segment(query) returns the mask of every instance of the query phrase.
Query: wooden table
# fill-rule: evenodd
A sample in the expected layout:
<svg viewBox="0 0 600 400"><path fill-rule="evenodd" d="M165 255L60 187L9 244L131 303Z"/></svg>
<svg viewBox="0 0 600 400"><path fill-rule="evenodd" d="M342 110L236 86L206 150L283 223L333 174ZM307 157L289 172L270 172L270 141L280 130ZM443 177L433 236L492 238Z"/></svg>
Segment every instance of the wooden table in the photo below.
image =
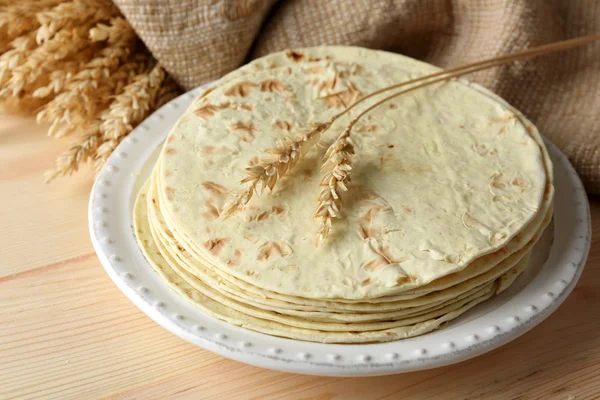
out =
<svg viewBox="0 0 600 400"><path fill-rule="evenodd" d="M3 116L0 122L0 398L84 399L105 397L123 399L473 399L556 399L575 400L600 399L600 199L591 200L594 236L590 258L579 284L568 299L553 315L531 331L508 345L481 357L439 369L390 376L366 378L323 378L264 370L229 360L189 344L161 328L132 304L115 286L104 271L95 255L88 235L87 203L93 177L87 169L70 178L44 185L42 175L68 142L47 138L44 127L36 126L31 119Z"/></svg>

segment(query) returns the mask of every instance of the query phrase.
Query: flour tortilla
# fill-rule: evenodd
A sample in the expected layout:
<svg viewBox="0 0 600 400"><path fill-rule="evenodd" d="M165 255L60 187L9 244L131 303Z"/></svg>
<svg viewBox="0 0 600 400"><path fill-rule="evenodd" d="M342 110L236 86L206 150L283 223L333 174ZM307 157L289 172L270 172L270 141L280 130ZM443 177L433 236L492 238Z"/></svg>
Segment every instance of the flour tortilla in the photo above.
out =
<svg viewBox="0 0 600 400"><path fill-rule="evenodd" d="M497 277L512 267L523 255L525 251L521 251L518 256L513 257L508 261L499 266L502 260L523 248L523 243L528 243L528 249L534 245L551 218L551 210L547 210L545 216L536 216L529 227L504 248L497 252L484 256L462 271L437 280L421 288L398 295L374 299L372 305L358 304L339 304L346 303L345 299L326 300L300 299L271 292L255 287L224 273L218 269L211 269L225 281L233 285L233 291L243 293L258 299L263 299L267 304L273 299L280 300L294 304L304 305L309 304L327 308L331 310L353 310L357 311L375 309L385 310L404 308L404 305L394 304L399 301L419 298L426 294L445 289L479 276L478 285L489 280L490 276ZM168 236L173 236L178 246L184 248L187 253L199 257L193 247L188 247L183 240L175 230L170 230ZM196 263L190 267L195 268L198 273L210 268L205 260ZM159 196L155 198L158 205L163 205ZM543 206L551 209L551 204Z"/></svg>
<svg viewBox="0 0 600 400"><path fill-rule="evenodd" d="M490 273L484 274L442 292L437 292L407 301L394 303L394 308L389 308L390 303L380 304L368 304L370 313L361 315L343 314L333 302L320 310L300 311L291 306L283 308L275 306L270 302L254 303L249 296L244 296L244 291L237 288L222 290L227 284L219 284L219 277L207 268L199 270L189 265L194 262L189 253L178 251L179 243L174 240L168 230L165 234L164 221L155 215L158 208L158 199L152 196L148 196L148 206L150 213L149 220L163 229L156 229L163 248L167 250L172 258L177 260L177 264L189 273L202 280L208 286L226 296L238 301L245 302L250 305L287 315L301 316L312 319L329 319L347 321L368 321L385 319L407 314L416 307L425 308L456 300L462 294L476 286L480 286L499 277L507 270L518 268L514 266L518 261L517 257L527 250L523 250L505 260ZM385 309L392 312L383 312ZM281 305L282 301L276 304Z"/></svg>
<svg viewBox="0 0 600 400"><path fill-rule="evenodd" d="M311 341L335 343L360 343L385 341L408 337L427 332L456 317L475 305L491 296L495 289L495 285L490 285L456 304L426 314L401 321L370 324L328 324L316 323L288 318L278 318L274 315L256 310L252 313L279 320L284 320L293 324L311 325L317 328L334 329L333 331L314 329L308 329L286 324L273 320L261 318L256 315L243 313L232 307L215 300L205 293L215 293L200 291L181 277L187 276L184 270L174 271L164 257L156 241L151 238L151 228L148 223L147 211L145 199L140 196L136 202L135 215L135 230L143 232L139 237L143 243L148 243L142 249L146 258L155 269L172 287L205 312L216 317L237 325L273 335ZM203 287L202 281L194 279L199 286ZM246 306L245 311L251 310Z"/></svg>
<svg viewBox="0 0 600 400"><path fill-rule="evenodd" d="M223 303L228 303L234 308L239 309L241 303L244 310L246 304L255 309L274 311L279 315L284 315L301 318L308 321L333 322L368 322L388 320L397 320L401 318L414 317L425 312L440 310L466 298L471 299L479 296L484 288L489 289L491 283L486 282L474 288L464 285L466 290L460 292L456 291L445 297L439 296L442 300L428 302L421 299L418 306L410 307L411 303L398 311L388 312L373 312L366 314L331 312L311 312L288 309L274 308L270 305L256 304L238 296L239 293L231 293L220 290L210 273L195 275L184 260L190 256L184 252L177 252L177 247L169 243L168 235L162 236L159 229L155 229L151 223L156 206L150 195L147 199L147 204L149 215L150 227L154 241L157 243L159 250L170 266L191 285L216 301ZM525 260L519 261L513 269L517 268L521 270L525 267L528 260L528 253ZM342 328L346 330L351 328L346 324Z"/></svg>
<svg viewBox="0 0 600 400"><path fill-rule="evenodd" d="M310 218L320 177L312 173L323 150L314 149L273 194L254 199L245 211L224 222L206 216L208 203L222 201L203 185L217 184L228 190L238 188L245 166L265 148L274 146L276 139L290 132L272 126L282 121L298 128L314 120L324 120L339 109L322 106L330 103L319 90L337 70L340 91L358 90L364 94L391 83L433 70L431 66L397 55L355 48L338 47L306 50L303 57L326 57L330 60L292 62L283 53L269 56L244 69L243 73L232 73L213 90L196 101L172 131L159 161L160 193L166 198L165 209L178 231L196 245L208 264L257 288L300 298L361 300L382 297L416 288L465 268L475 260L505 246L531 222L543 206L546 183L551 184L551 176L537 132L494 95L474 85L454 81L420 90L394 101L397 109L380 108L354 132L359 151L353 173L354 183L346 202L352 204L327 246L316 249L313 242L316 221ZM363 240L356 234L360 220L375 207L381 208L371 223L384 234ZM397 262L380 269L364 268L375 259L377 249L385 249ZM261 251L281 241L287 250L283 256L259 261ZM249 221L253 215L282 206L286 212L260 221ZM218 254L213 254L203 247L213 240L228 240ZM243 270L228 264L239 251ZM257 244L244 237L250 234L259 237ZM208 116L206 109L223 107Z"/></svg>

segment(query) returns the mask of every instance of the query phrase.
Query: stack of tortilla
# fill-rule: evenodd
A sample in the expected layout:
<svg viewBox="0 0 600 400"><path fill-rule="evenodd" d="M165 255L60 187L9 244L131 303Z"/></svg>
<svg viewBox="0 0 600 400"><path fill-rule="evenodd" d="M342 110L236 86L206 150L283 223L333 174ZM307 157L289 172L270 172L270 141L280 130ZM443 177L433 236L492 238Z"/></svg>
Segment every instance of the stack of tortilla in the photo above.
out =
<svg viewBox="0 0 600 400"><path fill-rule="evenodd" d="M329 343L362 343L398 340L430 332L507 288L527 266L530 252L551 219L553 195L552 168L546 149L535 127L501 99L477 85L454 80L425 87L386 102L361 118L351 133L355 145L351 184L342 196L344 217L333 222L333 231L322 246L315 246L320 221L313 217L323 172L319 170L327 148L356 114L389 93L369 99L335 123L289 173L280 178L273 191L254 196L247 205L225 221L219 215L231 194L241 190L246 167L254 165L284 137L293 137L313 122L324 122L362 96L387 86L437 71L436 67L395 54L352 47L320 47L271 54L228 74L199 96L171 131L151 175L139 194L135 208L136 237L148 261L173 288L208 314L245 328L282 337Z"/></svg>

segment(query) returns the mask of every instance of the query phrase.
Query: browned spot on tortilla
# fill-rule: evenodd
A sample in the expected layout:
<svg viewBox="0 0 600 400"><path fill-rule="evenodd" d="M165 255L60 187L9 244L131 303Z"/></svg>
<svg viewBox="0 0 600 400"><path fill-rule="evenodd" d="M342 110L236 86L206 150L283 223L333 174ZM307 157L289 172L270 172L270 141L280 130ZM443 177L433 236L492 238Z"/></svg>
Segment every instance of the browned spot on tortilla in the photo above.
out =
<svg viewBox="0 0 600 400"><path fill-rule="evenodd" d="M230 239L228 238L216 238L209 240L204 243L204 247L212 254L216 256L220 253L223 248Z"/></svg>
<svg viewBox="0 0 600 400"><path fill-rule="evenodd" d="M261 261L265 261L270 259L275 256L286 257L292 254L292 250L290 246L286 243L282 241L270 241L262 245L257 256L257 260Z"/></svg>
<svg viewBox="0 0 600 400"><path fill-rule="evenodd" d="M322 79L314 78L310 83L317 86L316 87L318 92L326 91L329 92L333 90L337 84L338 80L338 74L336 73L334 77L323 80Z"/></svg>
<svg viewBox="0 0 600 400"><path fill-rule="evenodd" d="M324 100L328 108L344 108L355 102L357 100L361 93L353 84L348 82L348 87L346 90L330 94L319 99Z"/></svg>
<svg viewBox="0 0 600 400"><path fill-rule="evenodd" d="M526 179L518 177L519 178L515 178L511 181L511 185L516 186L522 187L526 187L529 186L529 182Z"/></svg>
<svg viewBox="0 0 600 400"><path fill-rule="evenodd" d="M209 104L201 107L195 110L194 114L205 120L208 120L208 118L214 115L219 111L226 108L230 108L232 104L228 102L217 105L213 105Z"/></svg>
<svg viewBox="0 0 600 400"><path fill-rule="evenodd" d="M223 186L213 182L209 181L206 181L202 183L203 187L213 193L219 195L225 195L229 192L228 189Z"/></svg>
<svg viewBox="0 0 600 400"><path fill-rule="evenodd" d="M218 219L220 215L220 211L218 207L213 204L209 202L208 202L204 205L206 205L207 209L202 215L208 220L214 220Z"/></svg>
<svg viewBox="0 0 600 400"><path fill-rule="evenodd" d="M390 103L388 106L389 109L396 109L397 107L398 106L394 103Z"/></svg>
<svg viewBox="0 0 600 400"><path fill-rule="evenodd" d="M468 228L475 228L477 224L478 225L480 224L478 220L477 220L468 213L464 213L462 219L464 225Z"/></svg>
<svg viewBox="0 0 600 400"><path fill-rule="evenodd" d="M248 217L248 221L261 221L266 219L272 216L273 215L279 215L283 213L288 210L288 207L277 205L278 206L274 206L267 210L263 210L260 212L256 214L252 215Z"/></svg>
<svg viewBox="0 0 600 400"><path fill-rule="evenodd" d="M372 207L364 214L358 219L359 226L358 233L361 239L365 240L383 235L384 231L382 227L374 227L373 222L377 213L382 209L378 207Z"/></svg>
<svg viewBox="0 0 600 400"><path fill-rule="evenodd" d="M168 200L173 200L175 196L175 189L172 187L169 186L165 187L165 193Z"/></svg>
<svg viewBox="0 0 600 400"><path fill-rule="evenodd" d="M205 99L208 94L215 90L216 86L214 86L205 90L200 96L203 100L207 100Z"/></svg>
<svg viewBox="0 0 600 400"><path fill-rule="evenodd" d="M252 243L256 243L258 240L258 236L251 234L247 234L243 235L244 238Z"/></svg>
<svg viewBox="0 0 600 400"><path fill-rule="evenodd" d="M492 175L490 183L490 186L499 189L503 189L507 186L502 182L502 174L499 174L497 173Z"/></svg>
<svg viewBox="0 0 600 400"><path fill-rule="evenodd" d="M505 111L501 116L495 117L491 119L492 122L497 123L506 123L514 119L516 117L515 116L512 112L508 111Z"/></svg>
<svg viewBox="0 0 600 400"><path fill-rule="evenodd" d="M399 264L408 260L408 258L404 257L400 259L395 259L390 252L389 246L380 246L377 248L371 248L377 255L378 257L361 266L368 270L375 270L388 265L395 264Z"/></svg>
<svg viewBox="0 0 600 400"><path fill-rule="evenodd" d="M172 175L172 171L167 170L167 171L164 172L164 176L167 177L171 176Z"/></svg>
<svg viewBox="0 0 600 400"><path fill-rule="evenodd" d="M257 86L255 83L248 81L242 81L232 86L223 93L227 96L242 97L248 97L254 87Z"/></svg>
<svg viewBox="0 0 600 400"><path fill-rule="evenodd" d="M352 75L359 76L363 76L372 75L360 64L356 63L352 63L350 69L350 74Z"/></svg>
<svg viewBox="0 0 600 400"><path fill-rule="evenodd" d="M173 209L174 213L178 213L180 210L180 208L178 207L174 207Z"/></svg>
<svg viewBox="0 0 600 400"><path fill-rule="evenodd" d="M287 121L276 120L273 125L277 128L289 131L291 130L293 126L293 122Z"/></svg>
<svg viewBox="0 0 600 400"><path fill-rule="evenodd" d="M263 92L281 92L287 89L286 85L282 82L278 80L274 79L270 79L264 81L260 83L260 90Z"/></svg>
<svg viewBox="0 0 600 400"><path fill-rule="evenodd" d="M168 148L165 148L165 154L170 155L175 154L177 152L176 149L170 147L166 147Z"/></svg>
<svg viewBox="0 0 600 400"><path fill-rule="evenodd" d="M375 270L387 265L389 264L383 259L384 258L378 257L363 265L362 267L367 270Z"/></svg>
<svg viewBox="0 0 600 400"><path fill-rule="evenodd" d="M411 276L400 276L402 277L398 277L396 281L396 285L400 285L404 283L411 282L415 282L416 280L416 278Z"/></svg>
<svg viewBox="0 0 600 400"><path fill-rule="evenodd" d="M375 125L369 124L371 125L362 125L359 127L357 129L358 132L366 132L371 133L376 131L377 130L377 126Z"/></svg>
<svg viewBox="0 0 600 400"><path fill-rule="evenodd" d="M406 213L410 214L414 214L414 209L406 206L402 206L402 208Z"/></svg>
<svg viewBox="0 0 600 400"><path fill-rule="evenodd" d="M236 249L234 252L234 257L231 259L227 260L227 265L239 266L241 262L241 259L242 253L240 249Z"/></svg>
<svg viewBox="0 0 600 400"><path fill-rule="evenodd" d="M361 199L365 199L372 200L380 197L378 194L371 190L365 189L364 189L360 191L360 197Z"/></svg>
<svg viewBox="0 0 600 400"><path fill-rule="evenodd" d="M235 122L229 126L229 130L239 136L240 136L242 141L249 143L253 141L255 137L254 134L258 129L252 122Z"/></svg>
<svg viewBox="0 0 600 400"><path fill-rule="evenodd" d="M231 149L225 146L216 146L208 145L200 148L203 153L208 155L217 154L227 155L230 154L235 155L239 154L239 150L235 149Z"/></svg>
<svg viewBox="0 0 600 400"><path fill-rule="evenodd" d="M252 111L255 109L254 105L247 103L242 103L237 106L237 108L240 110L248 111Z"/></svg>
<svg viewBox="0 0 600 400"><path fill-rule="evenodd" d="M183 253L186 252L185 248L183 248L180 244L176 244L177 249L181 252Z"/></svg>
<svg viewBox="0 0 600 400"><path fill-rule="evenodd" d="M302 52L293 50L290 50L286 51L286 56L293 61L297 62L302 60L304 58L304 54Z"/></svg>
<svg viewBox="0 0 600 400"><path fill-rule="evenodd" d="M374 283L374 280L370 278L367 279L361 282L361 286L366 286L370 285Z"/></svg>
<svg viewBox="0 0 600 400"><path fill-rule="evenodd" d="M271 102L273 101L272 97L268 97L263 100L266 102Z"/></svg>
<svg viewBox="0 0 600 400"><path fill-rule="evenodd" d="M176 138L174 134L172 134L167 138L167 141L168 143L172 142L176 140Z"/></svg>
<svg viewBox="0 0 600 400"><path fill-rule="evenodd" d="M257 273L256 271L248 270L247 272L246 270L246 275L248 276L252 276L256 274Z"/></svg>
<svg viewBox="0 0 600 400"><path fill-rule="evenodd" d="M288 209L289 208L279 205L277 205L272 207L272 211L278 215L279 215L287 211Z"/></svg>
<svg viewBox="0 0 600 400"><path fill-rule="evenodd" d="M307 74L324 74L326 71L323 67L319 66L312 66L304 69L304 73Z"/></svg>
<svg viewBox="0 0 600 400"><path fill-rule="evenodd" d="M152 198L152 203L155 204L156 204L156 199L154 198Z"/></svg>

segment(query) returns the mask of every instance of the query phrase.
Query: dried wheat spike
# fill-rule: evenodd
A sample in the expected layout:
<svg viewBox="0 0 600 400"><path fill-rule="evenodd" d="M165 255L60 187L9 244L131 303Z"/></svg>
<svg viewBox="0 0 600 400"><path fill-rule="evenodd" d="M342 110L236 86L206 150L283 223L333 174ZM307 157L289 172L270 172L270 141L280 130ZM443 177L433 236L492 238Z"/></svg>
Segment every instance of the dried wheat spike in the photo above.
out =
<svg viewBox="0 0 600 400"><path fill-rule="evenodd" d="M46 172L45 182L48 183L58 177L70 175L78 170L79 166L92 158L100 145L102 140L102 136L100 130L100 121L95 121L84 127L88 131L82 136L79 141L70 147L68 151L60 156L56 161L56 165L54 169Z"/></svg>
<svg viewBox="0 0 600 400"><path fill-rule="evenodd" d="M157 63L149 74L143 73L136 76L131 83L124 88L122 93L116 96L108 109L101 116L102 121L101 130L103 137L103 142L96 153L94 163L94 168L97 173L119 143L126 136L142 121L149 115L152 110L152 106L156 104L157 98L166 76L165 70Z"/></svg>
<svg viewBox="0 0 600 400"><path fill-rule="evenodd" d="M234 214L237 209L247 204L255 193L260 196L263 190L267 187L271 192L279 179L292 169L301 158L307 153L309 149L319 141L321 134L329 128L333 121L331 120L324 123L314 123L309 125L306 133L300 135L294 139L287 137L283 137L276 148L267 149L266 152L270 154L269 158L261 160L258 165L246 167L247 177L240 181L241 184L247 183L246 189L231 199L224 207L221 213L221 218L225 219Z"/></svg>
<svg viewBox="0 0 600 400"><path fill-rule="evenodd" d="M318 198L319 204L313 216L321 219L321 224L318 232L317 245L321 245L329 234L331 230L333 218L341 218L342 199L339 192L348 190L347 185L351 182L352 158L354 154L354 144L350 138L350 134L353 124L351 123L328 149L325 155L325 161L322 168L328 170L321 180L320 185L322 188Z"/></svg>

